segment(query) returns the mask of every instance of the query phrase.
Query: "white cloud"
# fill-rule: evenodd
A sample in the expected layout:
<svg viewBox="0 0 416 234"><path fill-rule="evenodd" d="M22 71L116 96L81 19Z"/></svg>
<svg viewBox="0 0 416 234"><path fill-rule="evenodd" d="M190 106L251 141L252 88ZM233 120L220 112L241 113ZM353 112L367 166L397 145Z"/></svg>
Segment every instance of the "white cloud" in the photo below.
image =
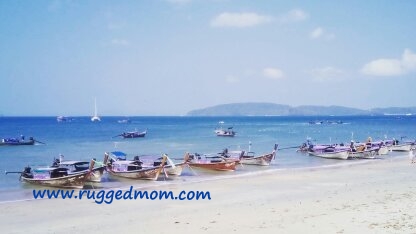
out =
<svg viewBox="0 0 416 234"><path fill-rule="evenodd" d="M339 80L340 78L344 73L342 70L329 66L322 68L317 68L311 71L311 73L314 77L315 79L319 81L332 80Z"/></svg>
<svg viewBox="0 0 416 234"><path fill-rule="evenodd" d="M271 79L280 79L284 77L284 73L280 69L274 68L267 68L263 69L263 73L262 71L264 77Z"/></svg>
<svg viewBox="0 0 416 234"><path fill-rule="evenodd" d="M309 35L311 39L318 39L331 40L335 38L335 35L326 31L321 27L317 27Z"/></svg>
<svg viewBox="0 0 416 234"><path fill-rule="evenodd" d="M293 9L282 16L280 17L280 21L283 23L297 22L306 20L309 16L307 13L300 9Z"/></svg>
<svg viewBox="0 0 416 234"><path fill-rule="evenodd" d="M264 15L260 15L256 13L233 13L225 12L220 14L213 19L211 21L210 25L213 27L237 27L241 28L246 27L250 27L270 22L273 18L269 16Z"/></svg>
<svg viewBox="0 0 416 234"><path fill-rule="evenodd" d="M313 39L319 38L323 33L323 29L320 27L319 27L315 29L310 33L310 37Z"/></svg>
<svg viewBox="0 0 416 234"><path fill-rule="evenodd" d="M377 59L365 64L361 70L362 73L366 75L379 76L394 76L403 75L416 70L416 55L410 49L405 49L401 59Z"/></svg>

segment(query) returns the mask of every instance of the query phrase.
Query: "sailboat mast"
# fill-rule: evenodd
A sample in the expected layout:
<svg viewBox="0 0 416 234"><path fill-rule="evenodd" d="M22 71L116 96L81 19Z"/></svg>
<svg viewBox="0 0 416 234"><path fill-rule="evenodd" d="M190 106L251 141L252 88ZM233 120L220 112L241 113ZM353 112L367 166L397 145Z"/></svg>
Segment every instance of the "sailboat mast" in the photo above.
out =
<svg viewBox="0 0 416 234"><path fill-rule="evenodd" d="M96 121L100 121L102 120L98 117L97 110L96 97L94 100L94 115L91 119L91 121L96 122Z"/></svg>

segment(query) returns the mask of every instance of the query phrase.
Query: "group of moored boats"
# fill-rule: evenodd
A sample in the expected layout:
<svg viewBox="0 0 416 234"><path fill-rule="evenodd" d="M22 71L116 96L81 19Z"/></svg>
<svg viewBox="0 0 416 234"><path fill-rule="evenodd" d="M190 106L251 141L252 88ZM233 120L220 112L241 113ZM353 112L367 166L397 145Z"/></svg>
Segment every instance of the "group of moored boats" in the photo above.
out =
<svg viewBox="0 0 416 234"><path fill-rule="evenodd" d="M105 153L103 161L99 162L94 159L90 161L65 161L62 156L54 160L52 166L36 168L26 167L20 172L6 172L6 174L12 173L16 173L20 174L20 180L27 183L44 186L68 188L82 188L86 182L101 182L102 175L106 172L111 176L131 179L152 180L157 180L162 173L166 179L170 176L181 176L183 168L188 167L193 171L193 168L198 169L216 171L235 171L238 164L266 166L270 165L275 156L277 149L277 144L275 144L273 151L262 155L256 155L252 152L240 151L229 151L226 149L220 153L212 156L208 155L202 155L197 153L193 154L186 153L182 161L178 163L173 162L165 153L162 157L148 157L152 160L142 160L144 156L135 156L129 161L126 154L120 151L116 151L109 153Z"/></svg>
<svg viewBox="0 0 416 234"><path fill-rule="evenodd" d="M369 137L366 142L361 143L359 142L351 141L350 145L338 144L313 144L309 140L301 145L298 151L307 153L310 155L324 158L341 159L358 158L373 159L380 155L385 155L392 151L410 152L414 149L416 141L399 142L397 139L388 140L372 141L371 137Z"/></svg>
<svg viewBox="0 0 416 234"><path fill-rule="evenodd" d="M266 166L270 165L276 154L279 145L275 144L273 150L269 153L258 155L251 151L237 150L231 151L226 148L222 152L215 154L186 153L182 159L174 159L181 162L175 162L165 154L161 157L149 156L134 156L133 159L127 159L127 154L119 151L105 153L102 163L94 159L90 161L83 161L63 160L62 154L58 159L54 159L53 164L50 166L37 168L25 167L23 171L11 172L6 173L20 173L20 180L32 184L45 186L71 188L82 188L86 182L100 182L104 173L114 177L145 180L157 180L162 174L165 179L171 176L180 176L184 168L205 170L216 171L235 171L240 164L251 165ZM365 158L366 159L375 158L380 155L385 155L392 151L401 151L410 152L414 158L415 141L401 142L394 139L390 140L374 141L369 137L366 142L363 143L352 141L350 145L338 144L314 144L309 140L298 147L298 151L307 153L312 156L334 159Z"/></svg>

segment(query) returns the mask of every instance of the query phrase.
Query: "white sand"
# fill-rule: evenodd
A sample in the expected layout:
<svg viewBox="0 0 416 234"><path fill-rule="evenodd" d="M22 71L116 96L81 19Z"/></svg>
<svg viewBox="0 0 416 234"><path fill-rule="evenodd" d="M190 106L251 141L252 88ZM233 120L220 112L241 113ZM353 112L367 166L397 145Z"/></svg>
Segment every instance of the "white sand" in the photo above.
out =
<svg viewBox="0 0 416 234"><path fill-rule="evenodd" d="M377 160L364 164L316 170L288 170L253 176L245 176L236 178L158 187L152 189L171 190L177 194L183 190L189 191L193 190L210 191L212 200L193 201L141 200L118 200L108 205L104 204L98 205L91 200L35 200L0 204L0 221L1 233L79 233L83 232L106 233L238 233L416 233L416 164L411 164L407 156L406 159L384 160Z"/></svg>

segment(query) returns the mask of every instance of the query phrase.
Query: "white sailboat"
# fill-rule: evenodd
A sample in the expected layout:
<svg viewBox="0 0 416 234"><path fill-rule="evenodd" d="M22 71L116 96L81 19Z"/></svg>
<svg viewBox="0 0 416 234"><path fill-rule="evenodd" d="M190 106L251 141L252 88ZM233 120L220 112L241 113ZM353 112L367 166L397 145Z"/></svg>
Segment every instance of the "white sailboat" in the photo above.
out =
<svg viewBox="0 0 416 234"><path fill-rule="evenodd" d="M100 117L97 115L97 111L96 98L95 99L95 108L94 115L95 116L91 117L91 121L93 122L97 122L101 121Z"/></svg>

